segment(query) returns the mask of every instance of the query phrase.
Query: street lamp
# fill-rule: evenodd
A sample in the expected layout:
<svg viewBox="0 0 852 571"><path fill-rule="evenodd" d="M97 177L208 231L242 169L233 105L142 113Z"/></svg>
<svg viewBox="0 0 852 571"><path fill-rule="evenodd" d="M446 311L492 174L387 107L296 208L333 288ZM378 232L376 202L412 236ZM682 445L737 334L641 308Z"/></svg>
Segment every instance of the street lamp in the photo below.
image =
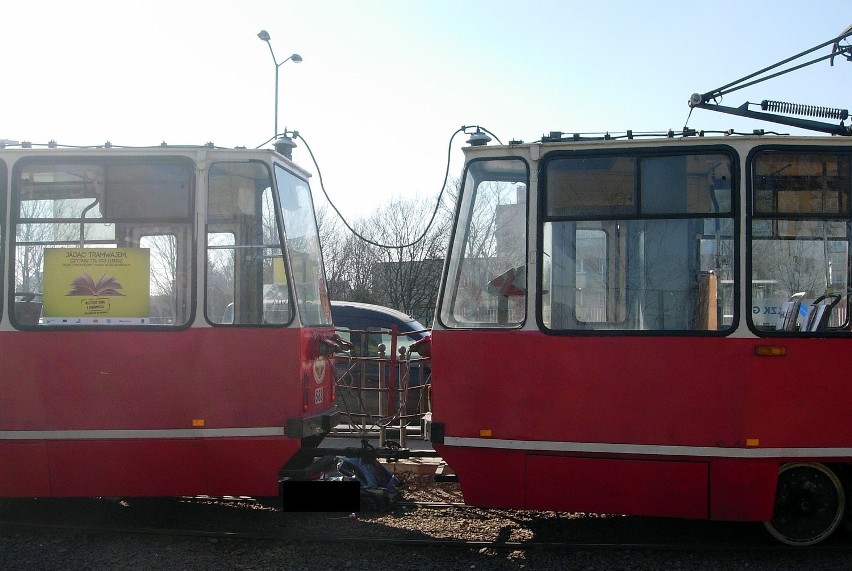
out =
<svg viewBox="0 0 852 571"><path fill-rule="evenodd" d="M279 90L279 68L288 61L292 61L295 63L300 63L304 60L299 54L294 53L281 62L278 62L270 42L270 36L266 30L261 30L257 35L259 39L267 43L275 65L275 129L273 138L277 138L279 134L278 127L278 112Z"/></svg>

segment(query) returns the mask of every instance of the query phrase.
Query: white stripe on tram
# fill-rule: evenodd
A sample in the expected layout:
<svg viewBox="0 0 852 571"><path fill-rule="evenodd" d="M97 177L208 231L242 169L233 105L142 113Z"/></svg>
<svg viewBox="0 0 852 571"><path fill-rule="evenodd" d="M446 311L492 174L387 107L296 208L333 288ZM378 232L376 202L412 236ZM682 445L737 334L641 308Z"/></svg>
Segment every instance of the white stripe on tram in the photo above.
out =
<svg viewBox="0 0 852 571"><path fill-rule="evenodd" d="M119 430L59 430L37 431L0 431L0 440L77 440L120 439L176 439L239 437L285 436L285 431L284 427L264 427L250 428L224 428L208 429L204 428L186 429Z"/></svg>
<svg viewBox="0 0 852 571"><path fill-rule="evenodd" d="M563 452L609 454L625 454L655 456L680 456L718 458L779 458L830 457L835 458L852 457L852 447L774 448L746 447L736 448L689 446L655 445L538 441L451 437L445 437L444 443L449 446L540 452Z"/></svg>

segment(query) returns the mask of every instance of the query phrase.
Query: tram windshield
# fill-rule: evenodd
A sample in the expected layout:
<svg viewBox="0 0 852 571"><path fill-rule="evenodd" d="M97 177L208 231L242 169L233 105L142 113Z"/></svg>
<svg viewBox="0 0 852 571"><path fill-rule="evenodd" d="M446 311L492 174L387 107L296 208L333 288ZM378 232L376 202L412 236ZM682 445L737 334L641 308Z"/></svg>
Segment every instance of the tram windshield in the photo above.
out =
<svg viewBox="0 0 852 571"><path fill-rule="evenodd" d="M293 285L303 325L331 325L331 307L327 294L320 242L311 195L307 182L297 177L280 166L276 166L276 179L283 216L286 240L292 272Z"/></svg>
<svg viewBox="0 0 852 571"><path fill-rule="evenodd" d="M524 322L526 315L526 279L527 217L526 213L528 178L528 170L525 162L517 159L473 160L468 166L460 198L459 217L450 253L450 259L440 313L441 322L450 327L518 327Z"/></svg>

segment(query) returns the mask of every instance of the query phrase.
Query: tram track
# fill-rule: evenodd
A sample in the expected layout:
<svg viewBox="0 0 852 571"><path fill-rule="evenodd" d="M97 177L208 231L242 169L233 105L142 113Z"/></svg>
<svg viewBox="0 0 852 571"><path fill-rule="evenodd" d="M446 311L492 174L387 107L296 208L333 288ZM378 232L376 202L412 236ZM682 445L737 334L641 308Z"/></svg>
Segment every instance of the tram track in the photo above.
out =
<svg viewBox="0 0 852 571"><path fill-rule="evenodd" d="M701 542L689 539L671 541L647 540L609 541L590 538L579 540L514 540L498 537L494 539L465 539L457 537L399 537L377 536L338 528L313 531L303 525L308 518L320 523L356 521L369 523L387 518L405 519L418 511L447 510L453 512L475 512L475 518L490 517L506 510L486 510L459 502L437 501L398 501L394 510L383 514L359 514L327 513L321 514L283 513L264 507L263 503L250 498L182 498L179 503L191 510L215 501L217 523L227 525L229 529L205 529L202 524L209 523L209 515L197 512L189 517L190 524L170 527L131 523L136 516L132 513L125 521L112 519L110 523L85 523L86 513L80 521L63 516L62 501L57 501L58 510L48 509L35 518L0 518L0 530L71 534L89 536L153 536L162 538L205 539L210 541L267 542L284 545L327 544L359 544L377 547L420 548L435 547L500 551L533 550L617 552L633 551L658 552L738 552L795 553L803 550L773 542L743 542L712 538ZM263 510L264 514L280 520L280 526L273 531L257 527L263 523L256 520L250 531L240 531L232 528L245 523L245 513L238 514L236 523L224 516L226 510L235 508L241 512ZM808 552L852 553L852 545L848 542L829 542L808 548ZM444 513L434 518L441 520L453 519ZM409 530L398 528L398 532L403 535ZM55 521L56 516L66 521Z"/></svg>
<svg viewBox="0 0 852 571"><path fill-rule="evenodd" d="M358 536L323 535L319 534L294 537L252 532L224 531L145 527L126 527L61 524L37 521L20 521L0 520L0 529L12 529L63 532L92 535L156 536L170 538L202 538L210 540L255 541L275 542L286 545L321 544L358 544L391 547L450 547L467 549L515 550L547 549L589 551L673 551L690 552L739 551L788 552L793 553L802 550L785 545L741 544L713 544L666 542L625 543L621 542L519 541L446 539L431 538L425 539L385 538ZM844 544L825 544L809 548L808 552L834 552L847 553L852 551L852 546Z"/></svg>
<svg viewBox="0 0 852 571"><path fill-rule="evenodd" d="M758 524L733 524L581 514L562 514L479 508L462 503L457 484L427 484L427 479L407 478L404 499L385 512L286 513L271 507L267 502L244 497L200 497L147 499L11 500L0 509L0 568L127 568L125 561L137 562L131 567L142 570L182 568L215 569L226 567L299 569L316 567L319 561L327 568L384 566L395 568L404 566L427 570L470 568L497 570L580 568L601 568L640 571L676 566L683 568L745 568L758 571L810 568L832 571L852 567L852 554L848 542L834 540L813 548L795 549L773 542Z"/></svg>

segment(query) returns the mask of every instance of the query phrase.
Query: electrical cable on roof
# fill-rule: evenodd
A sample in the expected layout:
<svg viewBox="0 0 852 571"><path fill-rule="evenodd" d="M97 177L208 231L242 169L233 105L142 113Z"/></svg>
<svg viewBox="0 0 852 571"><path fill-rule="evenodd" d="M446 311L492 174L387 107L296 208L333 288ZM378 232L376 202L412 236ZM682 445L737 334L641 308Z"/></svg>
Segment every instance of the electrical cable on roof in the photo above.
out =
<svg viewBox="0 0 852 571"><path fill-rule="evenodd" d="M454 137L472 127L462 126L453 133L448 144L447 159L444 179L430 219L422 233L413 241L403 244L383 244L370 239L357 231L353 227L345 218L329 196L325 188L320 167L306 139L299 133L294 133L294 137L299 138L303 141L316 169L321 191L334 211L341 220L346 228L358 238L371 245L382 248L399 249L410 247L415 245L426 237L438 213L449 176L450 162ZM499 138L485 128L477 126L476 128L490 134L499 142Z"/></svg>

